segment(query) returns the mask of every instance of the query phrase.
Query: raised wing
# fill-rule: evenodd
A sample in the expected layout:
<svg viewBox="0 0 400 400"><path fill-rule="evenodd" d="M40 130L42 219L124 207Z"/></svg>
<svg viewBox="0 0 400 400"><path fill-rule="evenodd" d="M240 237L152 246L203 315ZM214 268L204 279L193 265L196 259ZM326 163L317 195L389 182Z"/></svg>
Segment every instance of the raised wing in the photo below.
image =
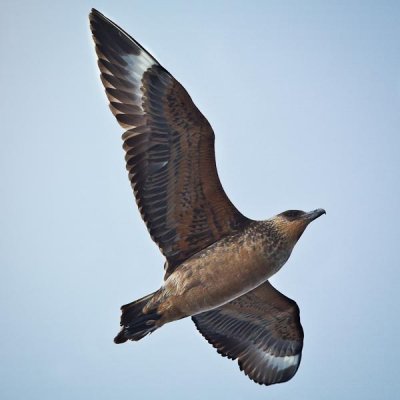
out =
<svg viewBox="0 0 400 400"><path fill-rule="evenodd" d="M300 363L303 344L303 330L300 322L299 309L296 303L279 292L268 281L252 291L214 310L199 314L192 318L197 328L207 341L215 347L220 354L232 359L238 359L239 366L249 378L260 384L268 385L287 381L295 375Z"/></svg>
<svg viewBox="0 0 400 400"><path fill-rule="evenodd" d="M227 197L217 175L214 150L214 134L209 123L197 108L184 88L139 44L119 27L96 10L91 10L90 24L96 46L99 67L111 110L122 127L126 129L123 137L127 168L138 206L152 238L156 242L167 259L166 274L171 273L182 261L226 235L238 229L248 221L233 205Z"/></svg>

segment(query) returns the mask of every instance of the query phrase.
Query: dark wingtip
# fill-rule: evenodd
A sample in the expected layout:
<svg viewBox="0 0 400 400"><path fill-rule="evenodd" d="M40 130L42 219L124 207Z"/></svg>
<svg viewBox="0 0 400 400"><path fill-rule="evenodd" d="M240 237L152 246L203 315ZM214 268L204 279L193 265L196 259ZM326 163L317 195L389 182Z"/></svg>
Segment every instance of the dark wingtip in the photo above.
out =
<svg viewBox="0 0 400 400"><path fill-rule="evenodd" d="M89 14L89 19L91 27L92 28L94 23L97 23L95 22L103 19L104 21L105 17L105 16L97 10L93 8L92 8L90 13Z"/></svg>
<svg viewBox="0 0 400 400"><path fill-rule="evenodd" d="M89 14L89 20L93 20L95 17L95 16L100 14L99 11L93 8L92 8Z"/></svg>
<svg viewBox="0 0 400 400"><path fill-rule="evenodd" d="M89 14L89 20L92 22L99 22L103 21L104 22L113 24L106 16L96 9L94 8L92 8L90 13Z"/></svg>
<svg viewBox="0 0 400 400"><path fill-rule="evenodd" d="M92 8L90 13L89 16L91 15L104 16L103 14L96 9L94 8Z"/></svg>

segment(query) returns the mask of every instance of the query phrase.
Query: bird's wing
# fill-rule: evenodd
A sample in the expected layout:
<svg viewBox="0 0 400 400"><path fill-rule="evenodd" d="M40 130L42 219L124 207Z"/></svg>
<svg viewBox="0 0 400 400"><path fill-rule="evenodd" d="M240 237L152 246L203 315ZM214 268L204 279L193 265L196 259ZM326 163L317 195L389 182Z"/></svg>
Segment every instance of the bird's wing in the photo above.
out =
<svg viewBox="0 0 400 400"><path fill-rule="evenodd" d="M260 384L268 385L287 381L295 375L300 363L303 344L303 330L300 322L299 309L296 303L278 291L267 281L256 289L216 309L193 316L192 318L197 328L207 341L215 347L220 354L232 359L238 359L239 366L249 378Z"/></svg>
<svg viewBox="0 0 400 400"><path fill-rule="evenodd" d="M183 86L167 71L139 44L119 27L96 10L91 10L90 24L96 48L101 76L110 105L111 110L122 127L126 129L123 137L127 168L138 206L152 238L156 242L167 259L166 270L167 275L185 259L242 226L247 220L232 204L222 188L216 169L214 147L214 134L210 124L194 104Z"/></svg>

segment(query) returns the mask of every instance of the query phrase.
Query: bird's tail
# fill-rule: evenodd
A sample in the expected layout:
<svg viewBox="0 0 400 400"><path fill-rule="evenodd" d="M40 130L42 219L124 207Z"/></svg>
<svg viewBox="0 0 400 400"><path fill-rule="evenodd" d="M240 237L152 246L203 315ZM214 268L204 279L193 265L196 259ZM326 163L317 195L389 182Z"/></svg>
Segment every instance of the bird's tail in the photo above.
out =
<svg viewBox="0 0 400 400"><path fill-rule="evenodd" d="M118 335L113 339L116 344L123 343L129 340L137 341L157 329L156 323L162 316L157 312L156 308L148 310L144 314L143 309L157 292L154 292L142 298L121 307L122 314L120 323L122 328Z"/></svg>

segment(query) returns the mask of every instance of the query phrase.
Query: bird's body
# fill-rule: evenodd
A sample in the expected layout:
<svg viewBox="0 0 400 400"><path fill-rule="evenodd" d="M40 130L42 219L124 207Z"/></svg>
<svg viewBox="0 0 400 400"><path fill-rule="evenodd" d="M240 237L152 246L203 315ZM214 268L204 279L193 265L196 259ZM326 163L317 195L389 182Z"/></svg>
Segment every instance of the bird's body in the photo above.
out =
<svg viewBox="0 0 400 400"><path fill-rule="evenodd" d="M222 355L238 360L240 368L254 381L266 385L289 380L296 372L300 363L303 340L303 332L296 303L273 288L267 280L285 264L298 240L310 222L326 212L321 209L306 213L302 211L287 211L265 221L254 221L242 215L228 199L219 180L215 163L213 130L185 90L143 47L119 27L96 10L92 10L90 21L103 83L113 114L126 130L123 136L127 167L138 206L151 236L166 258L164 283L157 291L122 307L121 330L115 339L116 343L139 340L169 322L191 316L198 330Z"/></svg>
<svg viewBox="0 0 400 400"><path fill-rule="evenodd" d="M233 235L229 235L197 253L181 264L165 281L161 288L149 303L148 308L152 308L157 303L157 309L162 316L157 325L210 310L220 306L252 290L264 282L280 269L289 257L292 248L290 243L278 230L272 219L268 221L255 221L251 223L242 231Z"/></svg>

